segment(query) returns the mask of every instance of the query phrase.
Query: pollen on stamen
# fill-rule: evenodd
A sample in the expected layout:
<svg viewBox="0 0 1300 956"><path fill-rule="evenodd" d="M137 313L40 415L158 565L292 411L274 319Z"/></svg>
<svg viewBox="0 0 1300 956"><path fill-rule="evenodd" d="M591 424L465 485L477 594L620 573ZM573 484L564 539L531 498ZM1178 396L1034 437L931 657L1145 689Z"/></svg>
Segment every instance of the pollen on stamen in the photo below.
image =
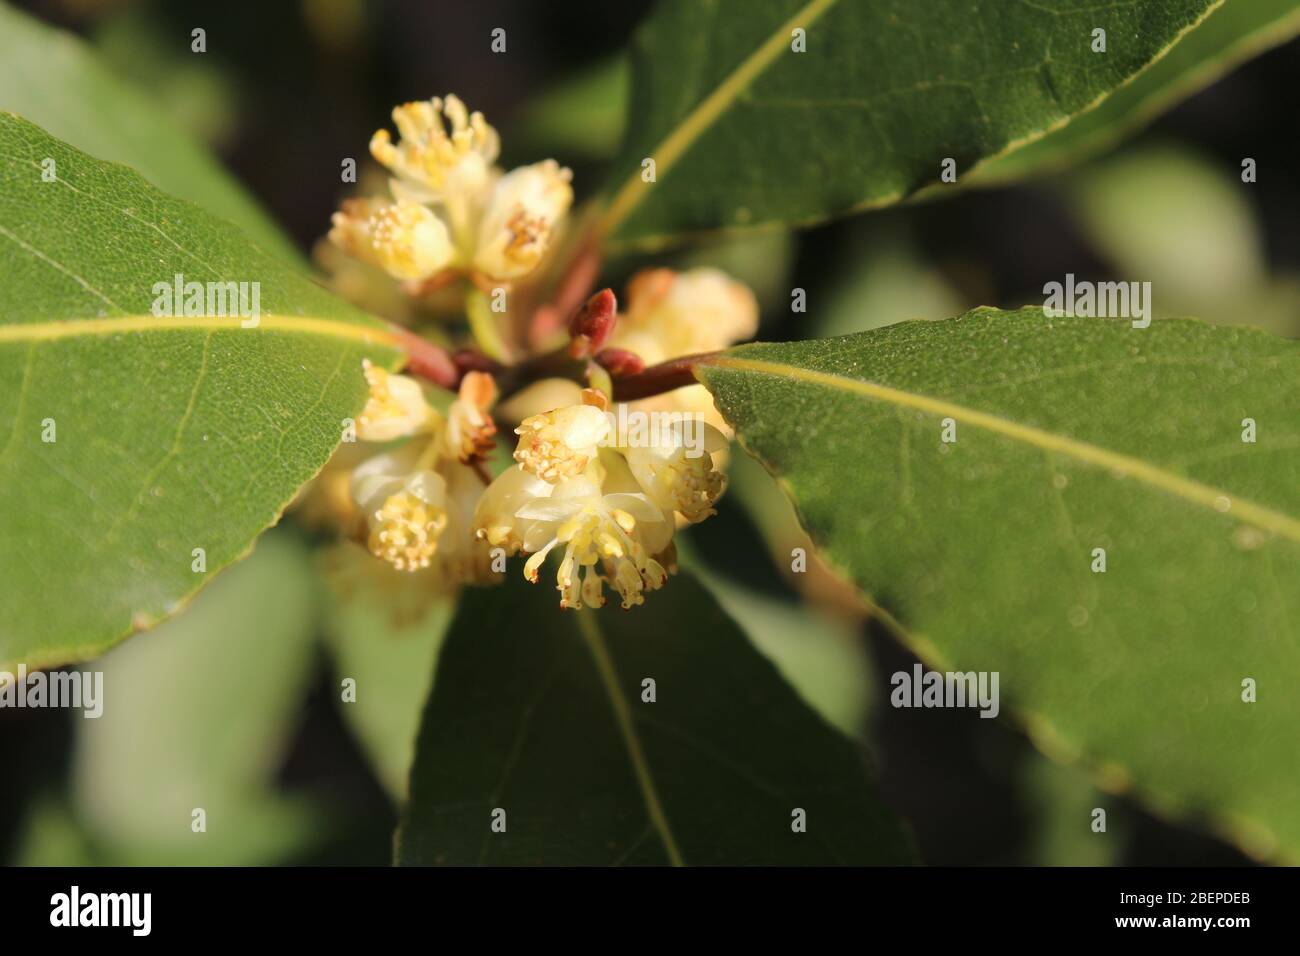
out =
<svg viewBox="0 0 1300 956"><path fill-rule="evenodd" d="M447 511L427 504L408 492L401 492L388 498L375 513L368 541L369 548L374 555L392 564L397 570L414 571L428 567L438 545L438 540L447 524Z"/></svg>

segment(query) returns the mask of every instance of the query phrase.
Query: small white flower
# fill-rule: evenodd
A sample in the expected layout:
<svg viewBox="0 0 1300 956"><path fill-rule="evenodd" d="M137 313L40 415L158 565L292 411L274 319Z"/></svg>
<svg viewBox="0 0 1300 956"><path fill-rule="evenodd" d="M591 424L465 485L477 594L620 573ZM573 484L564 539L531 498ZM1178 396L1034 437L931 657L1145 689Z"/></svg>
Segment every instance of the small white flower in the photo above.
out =
<svg viewBox="0 0 1300 956"><path fill-rule="evenodd" d="M515 278L531 272L539 263L548 247L555 225L566 213L572 201L571 172L550 159L530 166L520 167L501 177L494 188L486 211L478 228L472 266L486 275L501 279Z"/></svg>
<svg viewBox="0 0 1300 956"><path fill-rule="evenodd" d="M556 487L528 471L518 468L509 468L495 479L481 495L474 513L472 524L478 537L484 540L492 547L501 547L508 555L514 555L523 547L524 536L532 523L520 520L517 512L532 500L548 498Z"/></svg>
<svg viewBox="0 0 1300 956"><path fill-rule="evenodd" d="M553 549L563 545L563 554L557 572L557 588L561 593L561 607L578 609L585 603L596 608L604 604L603 583L607 582L619 593L624 609L644 603L643 591L661 588L669 574L653 556L655 543L663 550L671 538L672 527L663 514L643 493L605 493L600 482L587 475L561 482L550 497L534 500L519 510L518 517L530 522L523 549L534 552L525 564L525 576L535 584L542 563Z"/></svg>
<svg viewBox="0 0 1300 956"><path fill-rule="evenodd" d="M691 354L720 350L756 334L758 323L758 304L748 287L714 268L699 268L679 273L669 269L652 269L636 274L627 286L627 308L606 345L636 353L649 365ZM637 410L699 413L727 435L731 432L716 409L710 394L702 385L693 385L632 403Z"/></svg>
<svg viewBox="0 0 1300 956"><path fill-rule="evenodd" d="M441 475L429 469L413 469L413 457L407 447L398 452L379 456L365 463L354 472L351 484L352 496L366 520L367 532L366 543L372 553L403 571L414 571L428 567L447 523L446 483Z"/></svg>
<svg viewBox="0 0 1300 956"><path fill-rule="evenodd" d="M461 100L452 94L443 99L435 97L431 100L407 103L393 109L392 117L401 141L395 146L387 129L380 129L371 137L370 150L375 159L396 174L411 196L423 202L435 202L453 194L478 195L488 186L500 148L499 135L480 112L469 113Z"/></svg>
<svg viewBox="0 0 1300 956"><path fill-rule="evenodd" d="M494 165L500 150L499 136L478 112L470 114L458 98L450 96L398 106L392 113L401 138L395 145L387 129L376 131L371 142L372 156L395 174L389 184L395 203L349 199L334 216L330 239L356 257L384 268L390 275L403 280L423 281L447 269L471 271L490 280L509 281L533 271L545 255L554 233L572 203L571 171L549 160L503 173Z"/></svg>
<svg viewBox="0 0 1300 956"><path fill-rule="evenodd" d="M599 444L609 435L610 425L608 417L602 409L586 404L565 407L525 419L515 431L520 437L514 456L521 468L549 482L554 482L581 474L595 457Z"/></svg>
<svg viewBox="0 0 1300 956"><path fill-rule="evenodd" d="M608 344L635 351L649 364L694 353L718 350L754 335L758 324L758 304L752 292L744 285L717 269L705 267L678 273L668 269L647 270L637 274L628 284L626 310Z"/></svg>
<svg viewBox="0 0 1300 956"><path fill-rule="evenodd" d="M361 260L380 267L395 278L406 280L423 280L444 269L453 260L454 252L446 225L426 207L406 200L386 204L372 200L349 200L332 218L331 240Z"/></svg>
<svg viewBox="0 0 1300 956"><path fill-rule="evenodd" d="M385 442L426 431L438 424L437 412L427 403L421 386L417 381L407 376L392 373L363 359L363 369L370 393L367 403L357 421L357 438L369 442Z"/></svg>
<svg viewBox="0 0 1300 956"><path fill-rule="evenodd" d="M541 565L554 548L564 549L556 574L563 608L599 607L604 604L603 587L608 583L620 596L624 609L644 602L644 592L661 588L669 576L663 562L671 564L673 525L667 514L640 489L621 454L606 448L582 473L551 484L526 471L513 469L500 476L484 494L474 520L480 537L512 554L520 550L531 553L523 571L530 582L537 582Z"/></svg>
<svg viewBox="0 0 1300 956"><path fill-rule="evenodd" d="M496 387L489 374L472 373L463 380L459 398L452 402L445 419L425 403L419 384L405 376L393 375L367 362L365 368L372 396L358 424L358 435L369 440L385 440L420 433L426 436L368 460L351 473L349 494L365 523L365 541L372 553L404 571L427 570L434 590L448 590L465 582L491 580L489 548L475 533L473 517L485 485L475 465L490 450L495 427L486 410L495 399Z"/></svg>
<svg viewBox="0 0 1300 956"><path fill-rule="evenodd" d="M727 438L717 429L699 419L691 421L674 421L658 440L624 450L629 467L636 480L654 502L666 511L677 511L690 523L697 523L716 513L714 506L726 486L726 475L716 469L713 455L727 448ZM687 429L702 428L703 448L687 440Z"/></svg>

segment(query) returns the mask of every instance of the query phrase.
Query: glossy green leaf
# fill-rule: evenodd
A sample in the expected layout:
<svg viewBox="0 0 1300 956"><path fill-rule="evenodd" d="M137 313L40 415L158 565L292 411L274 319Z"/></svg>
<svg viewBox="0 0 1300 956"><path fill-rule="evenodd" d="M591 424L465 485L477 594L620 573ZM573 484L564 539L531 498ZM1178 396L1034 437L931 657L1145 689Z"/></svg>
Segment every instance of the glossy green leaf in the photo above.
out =
<svg viewBox="0 0 1300 956"><path fill-rule="evenodd" d="M1087 760L1111 788L1131 786L1162 813L1203 818L1258 855L1300 856L1296 730L1300 721L1300 472L1300 345L1259 332L1174 319L1135 329L1128 321L1044 317L1041 308L1005 313L985 309L943 322L909 322L840 339L738 348L701 367L700 375L746 447L780 480L823 553L890 614L912 647L939 670L998 671L1003 711L1016 711L1048 755ZM1257 702L1242 701L1245 679L1256 681ZM1256 442L1243 442L1243 419L1256 424Z"/></svg>
<svg viewBox="0 0 1300 956"><path fill-rule="evenodd" d="M99 158L131 165L158 188L199 205L241 227L264 249L290 261L301 261L299 252L242 188L187 131L174 124L150 98L103 67L94 52L80 39L0 4L0 110L13 112L37 124L64 141Z"/></svg>
<svg viewBox="0 0 1300 956"><path fill-rule="evenodd" d="M1036 172L1077 162L1091 154L1113 145L1120 137L1147 122L1183 98L1212 83L1244 61L1300 33L1300 3L1295 0L1231 0L1216 7L1209 16L1150 67L1098 105L1047 136L986 163L974 172L973 181L982 184L1002 182Z"/></svg>
<svg viewBox="0 0 1300 956"><path fill-rule="evenodd" d="M615 168L617 185L604 223L617 239L651 243L685 232L809 222L896 201L939 179L943 160L953 158L959 178L982 161L1027 144L1086 110L1145 68L1217 4L1215 0L1106 3L1083 1L971 3L967 0L876 0L726 0L706 4L690 0L664 0L644 25L635 42L628 137ZM1106 30L1106 53L1092 52L1095 29ZM647 158L655 160L654 182L643 177ZM805 52L796 52L797 30L804 30Z"/></svg>
<svg viewBox="0 0 1300 956"><path fill-rule="evenodd" d="M0 279L0 490L5 503L0 554L0 662L46 666L93 656L129 632L153 625L174 612L213 574L241 556L328 457L343 435L342 421L358 413L366 397L362 358L392 363L397 356L384 329L251 243L235 228L192 205L157 192L132 170L90 158L15 116L0 113L0 240L5 263ZM259 317L255 328L236 316L156 317L156 283L173 286L178 274L187 282L245 282L250 314L254 284L258 283Z"/></svg>
<svg viewBox="0 0 1300 956"><path fill-rule="evenodd" d="M405 864L692 865L894 863L910 861L908 841L874 794L857 748L807 708L701 587L682 573L635 610L560 611L553 588L524 584L515 570L503 586L464 594L439 660L437 683L423 718L407 811L398 836L398 861ZM806 811L807 832L792 830L795 809ZM493 832L494 809L504 811L505 832ZM655 702L642 698L645 679L654 680Z"/></svg>

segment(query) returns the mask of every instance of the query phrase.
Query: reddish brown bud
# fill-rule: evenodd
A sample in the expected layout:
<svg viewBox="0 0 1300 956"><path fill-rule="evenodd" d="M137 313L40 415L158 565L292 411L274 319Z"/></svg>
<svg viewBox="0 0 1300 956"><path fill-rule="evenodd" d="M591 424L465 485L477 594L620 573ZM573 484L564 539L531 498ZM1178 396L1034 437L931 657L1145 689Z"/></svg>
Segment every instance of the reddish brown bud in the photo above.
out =
<svg viewBox="0 0 1300 956"><path fill-rule="evenodd" d="M591 354L600 350L614 329L617 317L617 300L611 289L606 288L595 294L575 312L569 324L569 329L572 340L569 351L570 355L576 358Z"/></svg>
<svg viewBox="0 0 1300 956"><path fill-rule="evenodd" d="M614 348L609 348L601 351L595 357L595 361L608 371L611 376L617 377L638 374L645 368L644 360L637 354L626 349Z"/></svg>

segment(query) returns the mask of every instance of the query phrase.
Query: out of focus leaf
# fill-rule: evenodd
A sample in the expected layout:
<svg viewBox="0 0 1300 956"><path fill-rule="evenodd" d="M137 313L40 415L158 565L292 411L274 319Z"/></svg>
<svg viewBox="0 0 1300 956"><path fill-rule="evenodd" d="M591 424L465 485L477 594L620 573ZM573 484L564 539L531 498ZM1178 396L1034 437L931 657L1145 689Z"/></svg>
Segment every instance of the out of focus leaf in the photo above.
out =
<svg viewBox="0 0 1300 956"><path fill-rule="evenodd" d="M616 151L624 132L630 71L627 59L621 55L598 63L546 90L528 102L521 117L511 127L510 141L528 149L530 155L553 155L571 161L577 158L601 160L610 158Z"/></svg>
<svg viewBox="0 0 1300 956"><path fill-rule="evenodd" d="M860 751L807 708L698 583L682 573L632 612L611 609L561 612L552 587L526 585L515 572L501 588L472 590L463 596L440 656L438 680L422 721L408 807L398 836L397 861L406 864L689 865L897 863L910 860L909 842L870 786ZM807 832L793 830L796 808L806 811ZM494 810L505 811L505 832L493 832ZM655 681L655 702L643 700L646 679Z"/></svg>
<svg viewBox="0 0 1300 956"><path fill-rule="evenodd" d="M213 213L238 225L265 250L290 262L301 262L300 254L239 184L187 132L173 124L149 98L105 69L82 40L0 4L0 108L23 116L64 141L100 159L128 164L160 189L196 203Z"/></svg>
<svg viewBox="0 0 1300 956"><path fill-rule="evenodd" d="M238 95L233 82L223 69L220 56L195 55L189 46L190 37L164 28L165 19L148 4L133 4L108 12L96 22L92 40L96 54L106 67L138 89L149 91L157 108L165 111L175 125L185 130L199 142L216 149L230 138L237 124Z"/></svg>
<svg viewBox="0 0 1300 956"><path fill-rule="evenodd" d="M93 844L113 863L244 865L281 862L316 839L322 815L302 800L282 797L273 792L274 779L300 712L313 657L316 588L305 548L291 537L275 534L264 537L253 555L218 580L180 617L116 650L95 666L103 671L104 704L101 718L77 720L77 744L73 768L75 809ZM206 833L192 832L192 812L198 807L206 812Z"/></svg>
<svg viewBox="0 0 1300 956"><path fill-rule="evenodd" d="M437 655L455 603L429 595L427 582L394 570L353 545L329 553L331 608L325 626L329 649L334 660L336 687L343 679L355 680L355 700L341 703L343 716L357 737L383 785L398 804L405 799L420 716L432 685Z"/></svg>
<svg viewBox="0 0 1300 956"><path fill-rule="evenodd" d="M902 238L880 236L862 241L849 268L841 270L842 280L832 291L827 301L809 308L810 337L830 337L866 331L911 319L936 319L950 317L962 307L957 295L948 285L936 269L922 262Z"/></svg>
<svg viewBox="0 0 1300 956"><path fill-rule="evenodd" d="M1300 297L1292 285L1270 279L1257 214L1250 204L1251 188L1242 186L1235 167L1226 169L1187 151L1167 146L1126 153L1077 173L1065 184L1076 218L1096 248L1122 273L1114 277L1152 282L1152 302L1158 315L1196 314L1212 322L1258 326L1281 334L1300 335Z"/></svg>

